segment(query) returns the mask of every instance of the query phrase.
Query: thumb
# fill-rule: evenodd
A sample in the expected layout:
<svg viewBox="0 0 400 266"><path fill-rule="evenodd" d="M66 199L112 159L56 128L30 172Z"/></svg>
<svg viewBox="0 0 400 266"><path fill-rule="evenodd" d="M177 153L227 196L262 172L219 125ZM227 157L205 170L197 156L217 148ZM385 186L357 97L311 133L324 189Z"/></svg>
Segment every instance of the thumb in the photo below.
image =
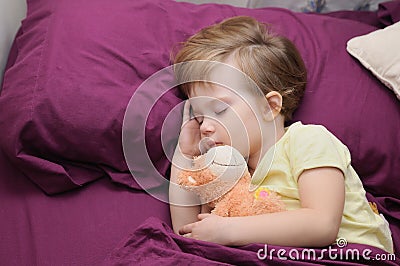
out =
<svg viewBox="0 0 400 266"><path fill-rule="evenodd" d="M198 219L201 220L205 219L211 216L213 214L209 213L202 213L198 214Z"/></svg>
<svg viewBox="0 0 400 266"><path fill-rule="evenodd" d="M183 119L182 124L183 124L188 121L192 119L193 118L192 115L193 117L191 106L189 100L186 100L184 105L183 112Z"/></svg>

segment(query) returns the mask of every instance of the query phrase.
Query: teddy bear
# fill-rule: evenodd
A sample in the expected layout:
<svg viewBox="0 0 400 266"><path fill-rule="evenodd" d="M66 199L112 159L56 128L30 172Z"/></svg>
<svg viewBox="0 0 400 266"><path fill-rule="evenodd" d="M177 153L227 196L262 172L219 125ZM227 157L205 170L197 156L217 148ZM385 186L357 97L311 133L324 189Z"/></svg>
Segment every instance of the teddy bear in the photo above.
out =
<svg viewBox="0 0 400 266"><path fill-rule="evenodd" d="M225 145L213 147L204 154L194 158L191 169L181 171L178 176L177 183L183 188L196 194L199 198L202 204L208 204L212 209L211 213L224 217L245 216L249 216L276 212L285 211L285 206L280 197L277 193L266 188L260 187L255 190L250 191L250 186L251 176L248 170L247 164L243 156L237 150L230 146Z"/></svg>

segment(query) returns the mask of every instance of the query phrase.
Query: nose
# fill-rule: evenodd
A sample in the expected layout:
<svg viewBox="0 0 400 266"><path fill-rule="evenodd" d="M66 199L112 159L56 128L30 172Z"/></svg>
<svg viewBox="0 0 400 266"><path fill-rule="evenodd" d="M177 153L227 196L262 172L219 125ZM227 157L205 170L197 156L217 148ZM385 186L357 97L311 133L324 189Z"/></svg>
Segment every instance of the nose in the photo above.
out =
<svg viewBox="0 0 400 266"><path fill-rule="evenodd" d="M205 136L209 136L213 134L215 131L215 126L214 123L216 122L209 118L203 118L202 125L201 123L200 129L201 135Z"/></svg>

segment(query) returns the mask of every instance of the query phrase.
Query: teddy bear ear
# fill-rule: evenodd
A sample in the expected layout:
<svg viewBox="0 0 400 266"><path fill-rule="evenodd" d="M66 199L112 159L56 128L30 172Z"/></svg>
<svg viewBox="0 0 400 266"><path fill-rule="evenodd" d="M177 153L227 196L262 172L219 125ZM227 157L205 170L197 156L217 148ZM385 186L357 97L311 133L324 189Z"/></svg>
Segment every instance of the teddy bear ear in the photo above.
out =
<svg viewBox="0 0 400 266"><path fill-rule="evenodd" d="M177 178L177 184L180 185L184 185L186 182L187 178L190 174L190 172L186 170L182 170L184 171L180 171Z"/></svg>
<svg viewBox="0 0 400 266"><path fill-rule="evenodd" d="M198 182L197 180L199 175L199 171L192 171L184 170L180 172L178 176L177 182L179 185L190 186L196 186Z"/></svg>
<svg viewBox="0 0 400 266"><path fill-rule="evenodd" d="M198 181L196 179L193 175L189 175L187 178L187 180L189 183L189 184L193 186L198 185Z"/></svg>

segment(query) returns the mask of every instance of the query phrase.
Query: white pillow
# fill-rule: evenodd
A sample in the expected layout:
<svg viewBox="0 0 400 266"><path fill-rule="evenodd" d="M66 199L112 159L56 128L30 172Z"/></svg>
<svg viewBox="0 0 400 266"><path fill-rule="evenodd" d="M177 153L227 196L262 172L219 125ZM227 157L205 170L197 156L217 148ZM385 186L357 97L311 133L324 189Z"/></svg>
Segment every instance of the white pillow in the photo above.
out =
<svg viewBox="0 0 400 266"><path fill-rule="evenodd" d="M317 11L324 13L342 10L366 10L373 11L378 9L378 3L389 1L387 0L326 0L322 1L308 0L174 0L180 2L190 2L196 4L212 3L223 4L227 4L239 7L254 8L273 7L277 7L289 9L293 11L300 12L306 12ZM317 8L318 4L321 7Z"/></svg>
<svg viewBox="0 0 400 266"><path fill-rule="evenodd" d="M3 75L4 67L5 67L11 45L15 35L20 25L20 21L26 16L26 12L27 6L25 0L0 0L0 85Z"/></svg>
<svg viewBox="0 0 400 266"><path fill-rule="evenodd" d="M347 46L347 51L356 58L382 82L394 92L400 101L400 21L383 29L378 30L362 36L355 37L348 41Z"/></svg>

